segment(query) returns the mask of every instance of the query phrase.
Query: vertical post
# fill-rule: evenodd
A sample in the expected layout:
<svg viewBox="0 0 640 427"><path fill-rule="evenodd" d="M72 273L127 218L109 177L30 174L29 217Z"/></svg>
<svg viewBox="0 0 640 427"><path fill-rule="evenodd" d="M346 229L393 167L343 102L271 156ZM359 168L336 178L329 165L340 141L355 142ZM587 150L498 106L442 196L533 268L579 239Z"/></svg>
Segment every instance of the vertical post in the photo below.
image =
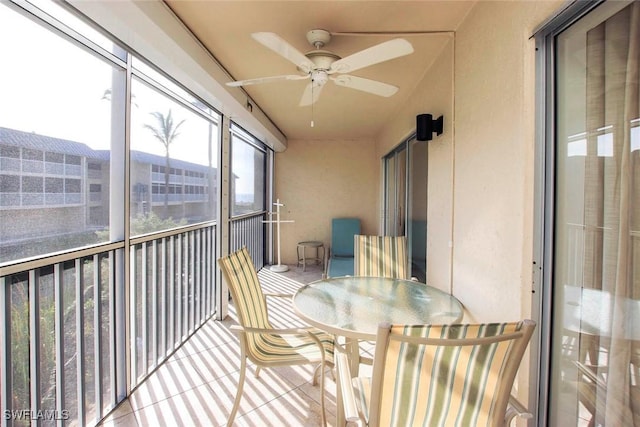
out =
<svg viewBox="0 0 640 427"><path fill-rule="evenodd" d="M175 246L176 244L174 236L170 236L168 242L168 258L170 261L168 265L169 288L167 293L167 297L169 302L169 307L167 329L168 329L167 336L168 343L167 341L166 351L167 353L175 349L176 336L175 332L176 328L176 320L175 316L176 306L175 307L176 296L175 277L176 255Z"/></svg>
<svg viewBox="0 0 640 427"><path fill-rule="evenodd" d="M40 308L39 285L40 279L39 270L29 270L29 304L30 334L30 376L31 410L34 414L41 409L41 398L40 387L41 383L40 372L40 326L39 322L40 316ZM36 421L32 420L32 425L35 425Z"/></svg>
<svg viewBox="0 0 640 427"><path fill-rule="evenodd" d="M137 362L138 354L138 349L136 343L136 316L137 296L135 291L136 287L136 275L137 263L131 261L129 268L129 282L130 284L128 294L128 318L129 320L127 324L128 336L128 345L127 352L129 355L130 388L139 375ZM135 246L129 246L129 260L135 260L136 255L135 250L136 250Z"/></svg>
<svg viewBox="0 0 640 427"><path fill-rule="evenodd" d="M218 223L216 231L217 233L217 245L216 250L217 258L229 254L230 204L231 178L231 143L230 118L226 115L222 115L222 126L220 126L221 138L221 143L218 167L219 197ZM216 282L218 286L216 287L215 304L217 308L216 315L216 320L222 320L228 315L228 288L222 279L220 271L216 267Z"/></svg>
<svg viewBox="0 0 640 427"><path fill-rule="evenodd" d="M102 301L101 297L102 291L102 286L101 257L97 254L93 256L93 283L94 321L93 319L94 327L94 382L95 404L94 421L97 422L102 418L103 400L102 402L103 376L103 370L102 347L101 337L102 333Z"/></svg>
<svg viewBox="0 0 640 427"><path fill-rule="evenodd" d="M0 277L0 329L3 329L0 333L0 348L4 352L2 358L0 358L0 407L2 414L13 409L11 397L12 383L12 375L11 368L12 364L11 325L11 294L10 281L6 277ZM0 425L4 427L10 425L10 421L1 416L0 421Z"/></svg>
<svg viewBox="0 0 640 427"><path fill-rule="evenodd" d="M75 282L76 304L76 329L76 393L78 404L78 424L83 425L86 423L86 415L85 372L86 357L84 337L84 267L80 258L76 258L75 263Z"/></svg>
<svg viewBox="0 0 640 427"><path fill-rule="evenodd" d="M62 264L57 262L54 266L54 290L55 312L54 328L56 337L55 341L56 351L56 409L61 415L66 408L65 391L65 361L64 356L65 352L64 327L64 288L64 281ZM57 425L62 426L64 421L61 419L57 421Z"/></svg>
<svg viewBox="0 0 640 427"><path fill-rule="evenodd" d="M276 217L277 239L277 256L278 266L282 265L281 264L281 243L280 216L280 209L281 205L279 200L278 198L275 204L276 206Z"/></svg>

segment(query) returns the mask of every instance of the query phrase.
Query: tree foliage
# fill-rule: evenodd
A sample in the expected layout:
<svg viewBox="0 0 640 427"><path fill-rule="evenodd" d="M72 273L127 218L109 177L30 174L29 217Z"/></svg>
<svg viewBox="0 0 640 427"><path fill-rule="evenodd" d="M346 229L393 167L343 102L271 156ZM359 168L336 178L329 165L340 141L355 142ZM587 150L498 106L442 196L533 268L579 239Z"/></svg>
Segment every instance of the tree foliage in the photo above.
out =
<svg viewBox="0 0 640 427"><path fill-rule="evenodd" d="M172 110L170 108L166 115L160 112L155 112L149 113L155 118L157 123L156 125L144 124L144 128L150 130L154 137L164 145L167 157L169 157L169 148L171 144L180 134L178 130L185 121L184 119L175 124L172 114Z"/></svg>

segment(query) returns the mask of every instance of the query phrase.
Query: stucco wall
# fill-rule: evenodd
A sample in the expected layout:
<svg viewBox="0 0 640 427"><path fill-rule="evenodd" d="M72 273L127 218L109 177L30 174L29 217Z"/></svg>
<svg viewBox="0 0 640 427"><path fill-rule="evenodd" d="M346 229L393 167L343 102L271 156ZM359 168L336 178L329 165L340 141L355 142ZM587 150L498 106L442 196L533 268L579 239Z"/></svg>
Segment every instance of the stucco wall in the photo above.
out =
<svg viewBox="0 0 640 427"><path fill-rule="evenodd" d="M335 217L357 217L361 219L363 233L376 234L378 229L378 212L376 202L380 189L378 178L379 160L373 148L374 142L369 140L355 141L304 141L290 140L286 151L275 154L275 198L280 197L285 205L281 210L282 220L290 219L296 222L281 225L281 255L283 264L296 264L296 242L307 240L318 240L324 242L325 248L329 246L331 238L331 219ZM280 195L291 195L286 198Z"/></svg>
<svg viewBox="0 0 640 427"><path fill-rule="evenodd" d="M455 149L453 239L453 292L464 304L472 318L484 321L511 320L531 316L531 299L533 200L535 69L535 44L531 36L535 28L561 6L561 2L478 2L457 31L455 65Z"/></svg>
<svg viewBox="0 0 640 427"><path fill-rule="evenodd" d="M432 114L436 118L442 115L444 119L444 129L440 137L434 134L431 142L420 142L428 145L428 182L423 183L427 188L427 283L447 292L451 292L451 250L450 246L451 236L452 202L453 183L452 178L454 136L453 111L453 55L454 43L453 34L427 37L437 37L443 39L443 48L440 54L425 73L425 77L413 91L413 95L403 107L393 115L378 137L377 142L378 157L382 157L416 130L416 115L424 113Z"/></svg>

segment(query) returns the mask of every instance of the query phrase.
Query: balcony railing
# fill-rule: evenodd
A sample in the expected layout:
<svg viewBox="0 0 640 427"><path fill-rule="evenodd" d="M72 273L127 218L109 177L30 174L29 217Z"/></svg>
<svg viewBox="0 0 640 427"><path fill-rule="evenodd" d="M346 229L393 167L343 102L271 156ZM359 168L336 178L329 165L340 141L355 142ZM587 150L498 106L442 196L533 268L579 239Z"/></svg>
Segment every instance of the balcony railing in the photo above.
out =
<svg viewBox="0 0 640 427"><path fill-rule="evenodd" d="M4 349L0 362L0 401L2 414L10 414L14 425L28 425L34 414L81 425L94 425L127 396L127 382L134 388L185 341L202 324L216 312L215 291L216 223L205 223L132 239L127 249L122 242L56 255L46 258L3 267L0 271L0 348ZM128 256L129 280L123 279ZM131 362L127 373L126 354Z"/></svg>
<svg viewBox="0 0 640 427"><path fill-rule="evenodd" d="M76 420L79 424L89 424L98 420L117 404L117 382L123 378L119 373L116 358L118 343L116 335L117 324L121 321L116 311L117 273L122 268L123 250L116 243L98 248L56 256L46 261L34 262L12 267L10 273L0 277L0 323L3 328L0 338L4 352L0 369L2 379L1 402L3 414L10 413L15 425L28 425L34 414L43 413L50 419Z"/></svg>
<svg viewBox="0 0 640 427"><path fill-rule="evenodd" d="M267 213L263 211L235 217L231 219L230 244L230 250L234 251L246 246L255 264L256 270L260 270L265 265L265 226L264 221Z"/></svg>
<svg viewBox="0 0 640 427"><path fill-rule="evenodd" d="M152 194L152 203L157 204L161 204L165 202L165 198L168 203L176 204L178 203L189 202L204 202L208 201L208 194L171 194L167 195L163 194Z"/></svg>
<svg viewBox="0 0 640 427"><path fill-rule="evenodd" d="M130 297L130 317L133 321L130 326L130 333L135 344L131 346L132 378L134 386L143 379L158 365L187 339L202 323L215 313L215 265L214 261L217 257L215 240L215 225L204 227L198 227L176 234L168 234L152 239L138 238L131 244Z"/></svg>

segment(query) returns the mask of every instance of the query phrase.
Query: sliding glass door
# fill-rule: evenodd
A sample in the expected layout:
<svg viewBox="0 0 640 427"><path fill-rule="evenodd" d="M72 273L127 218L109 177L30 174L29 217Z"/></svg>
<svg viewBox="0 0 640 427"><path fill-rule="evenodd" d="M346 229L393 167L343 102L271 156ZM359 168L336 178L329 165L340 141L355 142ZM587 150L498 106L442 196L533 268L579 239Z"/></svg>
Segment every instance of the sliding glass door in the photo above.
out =
<svg viewBox="0 0 640 427"><path fill-rule="evenodd" d="M384 223L384 234L392 236L401 236L405 234L407 196L406 192L407 172L407 151L406 144L403 144L386 157L384 161L385 169L385 200Z"/></svg>
<svg viewBox="0 0 640 427"><path fill-rule="evenodd" d="M550 361L547 426L640 426L640 88L639 70L640 54L640 1L604 3L552 36L549 54L555 64L553 98L548 105L556 108L552 121L555 132L547 149L552 152L549 168L555 179L549 182L546 192L553 195L552 219L553 225L547 247L552 254L552 272L547 288L551 295L550 320Z"/></svg>
<svg viewBox="0 0 640 427"><path fill-rule="evenodd" d="M385 181L384 185L385 191L383 221L385 234L395 236L407 235L407 239L411 276L417 278L423 283L426 279L426 233L427 197L428 145L424 142L419 142L414 138L410 138L385 157L384 161Z"/></svg>

